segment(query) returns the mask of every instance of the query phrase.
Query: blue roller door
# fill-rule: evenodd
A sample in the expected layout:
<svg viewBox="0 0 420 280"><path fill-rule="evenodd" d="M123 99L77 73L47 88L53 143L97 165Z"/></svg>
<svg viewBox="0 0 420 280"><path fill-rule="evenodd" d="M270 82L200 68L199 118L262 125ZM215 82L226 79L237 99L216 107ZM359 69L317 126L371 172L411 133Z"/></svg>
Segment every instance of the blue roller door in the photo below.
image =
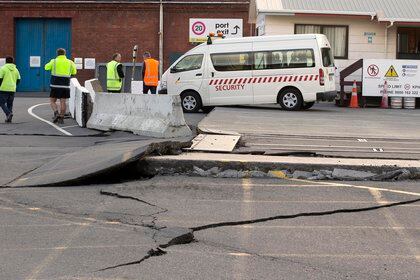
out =
<svg viewBox="0 0 420 280"><path fill-rule="evenodd" d="M56 56L56 48L66 48L69 58L71 55L71 19L18 19L16 22L16 63L21 73L22 79L17 91L43 92L49 90L49 84L50 74L43 70L44 65L52 58ZM40 67L35 64L30 65L30 57L36 58L40 58Z"/></svg>

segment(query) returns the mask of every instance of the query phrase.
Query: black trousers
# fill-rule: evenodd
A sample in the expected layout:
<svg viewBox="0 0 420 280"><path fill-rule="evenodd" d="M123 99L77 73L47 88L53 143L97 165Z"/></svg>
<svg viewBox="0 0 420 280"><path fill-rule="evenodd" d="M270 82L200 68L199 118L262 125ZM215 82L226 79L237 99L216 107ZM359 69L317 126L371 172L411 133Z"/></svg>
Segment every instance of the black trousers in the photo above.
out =
<svg viewBox="0 0 420 280"><path fill-rule="evenodd" d="M157 87L155 86L148 86L144 84L143 85L143 94L148 94L149 89L151 92L151 94L156 94Z"/></svg>

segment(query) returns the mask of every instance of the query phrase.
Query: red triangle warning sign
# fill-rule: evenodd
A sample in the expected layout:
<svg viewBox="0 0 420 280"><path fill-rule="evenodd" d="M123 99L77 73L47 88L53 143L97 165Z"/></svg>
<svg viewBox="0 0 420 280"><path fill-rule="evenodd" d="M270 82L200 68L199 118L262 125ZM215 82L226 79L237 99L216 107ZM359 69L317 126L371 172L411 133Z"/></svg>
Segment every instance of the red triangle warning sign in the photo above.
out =
<svg viewBox="0 0 420 280"><path fill-rule="evenodd" d="M391 66L387 72L385 76L386 77L392 78L395 77L399 77L397 72L394 67L394 66L391 65Z"/></svg>

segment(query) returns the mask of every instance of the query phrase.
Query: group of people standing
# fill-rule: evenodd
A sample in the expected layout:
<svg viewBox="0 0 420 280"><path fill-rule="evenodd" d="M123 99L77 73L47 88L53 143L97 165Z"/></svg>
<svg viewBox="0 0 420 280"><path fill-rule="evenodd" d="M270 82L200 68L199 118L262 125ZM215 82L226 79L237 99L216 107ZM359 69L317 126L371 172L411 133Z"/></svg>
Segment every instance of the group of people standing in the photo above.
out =
<svg viewBox="0 0 420 280"><path fill-rule="evenodd" d="M53 122L60 124L64 123L64 117L66 112L67 100L70 96L70 79L78 73L74 62L66 57L66 53L65 49L60 48L56 51L58 56L45 65L44 69L51 72L50 89L50 105L53 111ZM0 105L6 116L5 123L11 123L13 116L13 103L17 85L19 84L21 77L12 57L6 57L6 64L0 68ZM150 91L152 94L156 94L156 90L158 85L159 73L159 62L151 57L150 52L146 52L142 55L144 60L142 69L143 87L143 93L146 94ZM107 65L107 91L113 93L121 93L123 82L125 76L121 62L121 54L117 53L113 55L112 60ZM59 105L56 104L59 99Z"/></svg>
<svg viewBox="0 0 420 280"><path fill-rule="evenodd" d="M152 58L150 52L145 52L143 55L142 80L143 80L143 94L147 94L150 90L151 94L156 94L158 84L159 76L159 61ZM113 93L120 93L122 89L123 81L125 76L121 62L121 54L115 53L112 58L112 59L107 65L107 91Z"/></svg>

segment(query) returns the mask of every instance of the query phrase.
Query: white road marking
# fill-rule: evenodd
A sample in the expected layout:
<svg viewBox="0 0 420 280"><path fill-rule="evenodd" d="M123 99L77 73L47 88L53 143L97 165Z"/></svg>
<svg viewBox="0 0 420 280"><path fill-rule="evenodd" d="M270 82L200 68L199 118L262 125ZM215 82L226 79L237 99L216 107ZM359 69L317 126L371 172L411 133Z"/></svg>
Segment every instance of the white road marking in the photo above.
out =
<svg viewBox="0 0 420 280"><path fill-rule="evenodd" d="M72 136L72 134L58 126L51 122L40 117L33 113L33 110L38 107L40 106L49 105L49 103L42 103L33 106L28 109L28 113L35 118L39 120L48 124L64 134L68 136Z"/></svg>
<svg viewBox="0 0 420 280"><path fill-rule="evenodd" d="M68 128L77 127L80 125L70 125L72 126L68 126L60 127L63 129Z"/></svg>

